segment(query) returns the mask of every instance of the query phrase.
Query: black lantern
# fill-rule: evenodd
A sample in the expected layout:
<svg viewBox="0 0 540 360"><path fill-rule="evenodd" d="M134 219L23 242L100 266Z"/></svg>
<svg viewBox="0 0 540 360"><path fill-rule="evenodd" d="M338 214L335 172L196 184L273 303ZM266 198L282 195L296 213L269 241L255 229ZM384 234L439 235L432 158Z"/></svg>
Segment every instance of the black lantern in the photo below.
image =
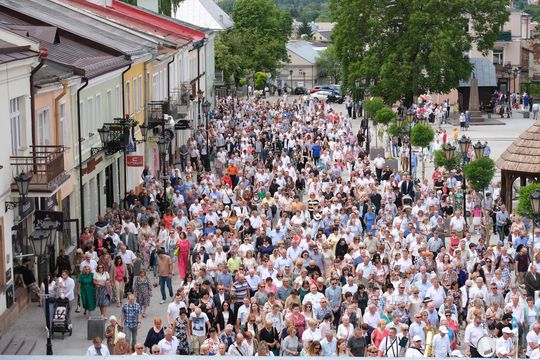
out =
<svg viewBox="0 0 540 360"><path fill-rule="evenodd" d="M464 135L458 140L458 142L462 156L465 156L467 153L471 142L470 138L469 138Z"/></svg>
<svg viewBox="0 0 540 360"><path fill-rule="evenodd" d="M110 133L111 135L110 127L107 125L105 125L101 128L100 128L97 130L100 137L100 139L103 145L104 146L110 142Z"/></svg>
<svg viewBox="0 0 540 360"><path fill-rule="evenodd" d="M396 120L396 124L398 128L401 128L403 126L403 122L404 120L403 116L399 116Z"/></svg>
<svg viewBox="0 0 540 360"><path fill-rule="evenodd" d="M536 189L530 196L529 198L530 200L531 206L533 213L535 216L539 216L540 214L540 189Z"/></svg>
<svg viewBox="0 0 540 360"><path fill-rule="evenodd" d="M169 143L165 138L161 137L162 138L159 138L157 142L160 155L161 154L166 154L167 152L168 147Z"/></svg>
<svg viewBox="0 0 540 360"><path fill-rule="evenodd" d="M211 105L211 103L207 100L206 100L202 103L201 107L202 106L203 113L207 114L209 112Z"/></svg>
<svg viewBox="0 0 540 360"><path fill-rule="evenodd" d="M151 127L146 124L141 124L143 125L139 125L139 126L141 133L142 137L142 141L145 142L147 141L148 133L148 131L150 128Z"/></svg>
<svg viewBox="0 0 540 360"><path fill-rule="evenodd" d="M25 172L21 172L21 173L13 178L16 184L18 192L20 196L20 200L16 201L5 201L5 212L14 209L18 206L22 204L26 203L26 199L29 191L29 187L32 177L33 176L28 176Z"/></svg>
<svg viewBox="0 0 540 360"><path fill-rule="evenodd" d="M486 146L487 145L483 144L479 141L477 143L473 145L474 152L475 154L475 158L478 159L484 156L484 150Z"/></svg>
<svg viewBox="0 0 540 360"><path fill-rule="evenodd" d="M451 161L454 157L456 147L448 143L443 147L444 154L447 161Z"/></svg>
<svg viewBox="0 0 540 360"><path fill-rule="evenodd" d="M29 185L32 178L32 176L28 176L26 173L22 172L19 175L14 177L14 179L16 183L19 194L23 199L28 195L29 189Z"/></svg>
<svg viewBox="0 0 540 360"><path fill-rule="evenodd" d="M38 229L33 231L29 236L30 241L35 255L37 255L40 263L44 263L45 275L44 282L47 282L49 274L49 262L50 250L53 246L54 242L53 232L54 227L50 229ZM46 355L53 355L52 343L51 336L52 338L51 325L51 317L49 303L49 287L45 285L45 314L46 326L48 330L47 332Z"/></svg>

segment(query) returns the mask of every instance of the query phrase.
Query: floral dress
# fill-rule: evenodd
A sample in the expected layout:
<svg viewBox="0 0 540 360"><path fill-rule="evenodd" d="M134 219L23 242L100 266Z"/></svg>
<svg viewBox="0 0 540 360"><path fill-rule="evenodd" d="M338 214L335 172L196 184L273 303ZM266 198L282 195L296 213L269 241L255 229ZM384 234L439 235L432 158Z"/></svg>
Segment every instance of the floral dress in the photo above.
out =
<svg viewBox="0 0 540 360"><path fill-rule="evenodd" d="M188 326L188 322L187 318L181 319L179 316L176 320L175 329L175 335L178 340L178 349L180 354L185 354L185 355L189 354L188 334L187 331Z"/></svg>
<svg viewBox="0 0 540 360"><path fill-rule="evenodd" d="M148 277L144 277L136 276L133 283L133 292L135 295L140 306L144 307L145 306L149 306L152 289L152 286Z"/></svg>

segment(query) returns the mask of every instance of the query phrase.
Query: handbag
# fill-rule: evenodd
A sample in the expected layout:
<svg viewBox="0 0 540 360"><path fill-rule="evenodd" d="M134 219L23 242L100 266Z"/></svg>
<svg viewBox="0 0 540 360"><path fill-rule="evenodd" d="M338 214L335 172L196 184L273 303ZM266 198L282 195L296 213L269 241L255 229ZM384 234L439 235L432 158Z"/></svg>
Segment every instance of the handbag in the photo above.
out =
<svg viewBox="0 0 540 360"><path fill-rule="evenodd" d="M174 250L173 254L174 256L178 256L180 248L178 247L177 246Z"/></svg>

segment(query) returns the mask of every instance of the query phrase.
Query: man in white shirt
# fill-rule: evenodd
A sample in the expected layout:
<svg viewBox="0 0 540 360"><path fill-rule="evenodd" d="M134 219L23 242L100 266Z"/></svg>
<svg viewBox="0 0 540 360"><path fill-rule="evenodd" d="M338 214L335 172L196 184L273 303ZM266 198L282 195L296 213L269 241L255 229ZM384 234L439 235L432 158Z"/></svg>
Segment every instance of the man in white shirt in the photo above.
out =
<svg viewBox="0 0 540 360"><path fill-rule="evenodd" d="M514 332L508 327L504 327L502 330L502 336L497 339L495 348L497 357L502 358L509 358L514 357L515 353L515 348L514 343L512 339Z"/></svg>
<svg viewBox="0 0 540 360"><path fill-rule="evenodd" d="M182 308L187 310L186 304L182 301L180 296L179 295L175 295L173 302L170 303L167 308L167 324L171 324L176 320L179 315L180 311Z"/></svg>
<svg viewBox="0 0 540 360"><path fill-rule="evenodd" d="M84 268L88 266L91 270L92 273L95 273L97 267L97 263L96 261L92 259L92 254L88 252L83 256L85 257L83 261L81 261L80 266L80 271L82 272Z"/></svg>
<svg viewBox="0 0 540 360"><path fill-rule="evenodd" d="M164 333L165 337L157 343L160 349L160 354L163 355L176 355L177 353L178 343L179 345L178 339L174 336L173 335L173 330L169 328L167 328Z"/></svg>
<svg viewBox="0 0 540 360"><path fill-rule="evenodd" d="M306 294L304 297L302 304L304 305L308 302L311 302L312 306L313 313L316 313L319 309L321 305L320 304L320 300L325 297L324 294L321 293L317 291L317 286L315 285L311 285L310 288L310 293Z"/></svg>
<svg viewBox="0 0 540 360"><path fill-rule="evenodd" d="M527 348L526 352L526 356L532 358L532 355L531 355L533 351L539 349L540 335L540 324L536 322L536 323L533 324L532 330L529 331L526 336Z"/></svg>
<svg viewBox="0 0 540 360"><path fill-rule="evenodd" d="M326 331L325 336L321 341L322 352L322 356L335 356L336 352L337 339L334 335L334 331L333 330L330 330Z"/></svg>
<svg viewBox="0 0 540 360"><path fill-rule="evenodd" d="M448 334L448 330L446 326L440 326L438 330L439 330L438 334L434 335L432 341L432 347L436 358L444 358L449 357L451 350L451 346Z"/></svg>
<svg viewBox="0 0 540 360"><path fill-rule="evenodd" d="M412 338L412 342L410 347L406 350L405 355L406 358L419 358L424 357L424 353L422 349L422 339L417 335L416 335Z"/></svg>
<svg viewBox="0 0 540 360"><path fill-rule="evenodd" d="M92 345L87 349L86 356L110 356L110 352L106 346L102 344L102 341L100 337L95 337L93 340L93 345Z"/></svg>
<svg viewBox="0 0 540 360"><path fill-rule="evenodd" d="M134 351L131 355L134 356L147 356L148 354L144 352L145 349L144 344L140 343L136 343Z"/></svg>
<svg viewBox="0 0 540 360"><path fill-rule="evenodd" d="M484 328L482 324L482 317L475 317L473 322L468 325L465 330L464 341L467 349L466 353L468 357L473 357L477 358L481 357L481 356L477 349L479 339L486 334L486 330Z"/></svg>
<svg viewBox="0 0 540 360"><path fill-rule="evenodd" d="M399 340L397 336L397 330L395 327L391 327L388 331L388 334L381 342L378 349L379 357L398 357L400 351Z"/></svg>
<svg viewBox="0 0 540 360"><path fill-rule="evenodd" d="M432 285L426 292L425 297L427 297L431 298L434 304L437 309L444 303L444 300L446 295L443 287L440 286L439 281L439 280L435 274L430 275L432 276L431 281Z"/></svg>

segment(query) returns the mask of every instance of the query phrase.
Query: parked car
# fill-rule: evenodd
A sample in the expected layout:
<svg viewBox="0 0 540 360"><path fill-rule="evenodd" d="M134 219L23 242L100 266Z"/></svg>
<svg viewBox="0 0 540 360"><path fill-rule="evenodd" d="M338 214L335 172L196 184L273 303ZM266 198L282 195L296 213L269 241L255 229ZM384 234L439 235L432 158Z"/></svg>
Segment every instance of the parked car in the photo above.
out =
<svg viewBox="0 0 540 360"><path fill-rule="evenodd" d="M303 95L308 94L308 90L304 87L299 86L294 89L294 95Z"/></svg>
<svg viewBox="0 0 540 360"><path fill-rule="evenodd" d="M344 99L340 94L334 91L329 89L324 89L326 90L320 90L311 94L310 96L312 100L317 101L325 101L331 103L343 103Z"/></svg>
<svg viewBox="0 0 540 360"><path fill-rule="evenodd" d="M319 91L324 90L331 90L331 88L325 85L315 85L310 89L309 93L312 94Z"/></svg>

